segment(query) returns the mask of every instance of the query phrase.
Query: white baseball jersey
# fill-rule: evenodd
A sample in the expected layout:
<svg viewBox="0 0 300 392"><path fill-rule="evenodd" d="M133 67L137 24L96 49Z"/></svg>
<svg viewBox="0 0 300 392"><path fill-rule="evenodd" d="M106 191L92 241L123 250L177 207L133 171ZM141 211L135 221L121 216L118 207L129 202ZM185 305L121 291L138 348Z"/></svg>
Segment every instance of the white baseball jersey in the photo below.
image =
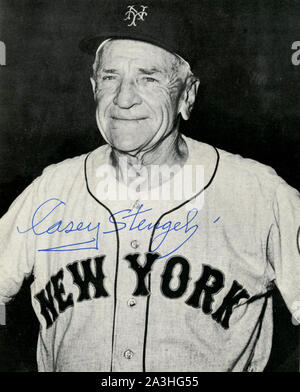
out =
<svg viewBox="0 0 300 392"><path fill-rule="evenodd" d="M25 276L33 274L34 280L31 286L33 308L41 324L38 341L37 358L39 371L232 371L262 371L268 360L272 339L272 288L276 282L289 309L300 299L300 267L299 236L300 202L299 193L282 180L271 168L251 160L219 150L184 136L189 152L187 164L204 166L204 184L185 200L154 202L150 200L99 200L99 179L96 174L98 166L109 162L111 149L108 145L102 146L91 153L50 166L16 199L0 222L0 303L7 303L18 291ZM202 208L195 208L195 200L205 195Z"/></svg>

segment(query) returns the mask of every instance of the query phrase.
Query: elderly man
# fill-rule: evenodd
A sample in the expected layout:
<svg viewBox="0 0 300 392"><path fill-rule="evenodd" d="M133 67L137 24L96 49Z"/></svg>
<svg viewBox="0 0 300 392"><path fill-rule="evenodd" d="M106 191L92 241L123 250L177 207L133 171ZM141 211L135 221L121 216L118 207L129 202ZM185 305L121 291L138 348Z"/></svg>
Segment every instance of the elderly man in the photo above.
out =
<svg viewBox="0 0 300 392"><path fill-rule="evenodd" d="M95 99L97 104L96 117L98 126L106 142L113 147L115 162L118 166L118 158L125 154L130 164L139 167L143 166L147 168L154 164L159 165L164 164L170 166L178 165L183 166L188 158L188 151L186 143L179 133L179 114L187 120L192 109L199 84L199 80L192 74L188 63L176 55L172 54L161 48L145 42L118 39L116 40L106 40L97 52L91 80ZM117 167L122 171L122 166Z"/></svg>
<svg viewBox="0 0 300 392"><path fill-rule="evenodd" d="M158 30L155 18L151 19L151 9L127 8L120 20L121 30L83 41L81 47L95 54L91 83L96 104L96 121L106 144L87 155L80 156L49 167L16 200L1 221L0 303L5 304L16 294L24 278L33 273L32 304L41 325L37 351L38 371L262 371L268 361L272 338L272 286L276 283L290 309L300 296L299 216L300 212L299 193L277 176L273 169L188 138L180 133L180 118L189 119L200 81L192 72L188 63L193 57L175 38L178 25L170 23L165 35ZM178 192L164 197L166 189ZM193 183L187 192L186 183ZM197 167L203 170L188 170Z"/></svg>

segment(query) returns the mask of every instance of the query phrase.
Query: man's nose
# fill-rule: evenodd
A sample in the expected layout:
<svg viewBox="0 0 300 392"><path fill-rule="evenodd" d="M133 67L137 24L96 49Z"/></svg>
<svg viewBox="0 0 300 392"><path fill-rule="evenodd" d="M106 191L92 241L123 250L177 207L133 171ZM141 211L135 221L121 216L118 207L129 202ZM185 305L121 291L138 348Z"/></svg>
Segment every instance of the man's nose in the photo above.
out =
<svg viewBox="0 0 300 392"><path fill-rule="evenodd" d="M136 89L136 87L133 81L127 80L123 80L120 85L114 98L113 102L121 108L126 109L128 109L135 105L137 105L141 103L141 98L138 93Z"/></svg>

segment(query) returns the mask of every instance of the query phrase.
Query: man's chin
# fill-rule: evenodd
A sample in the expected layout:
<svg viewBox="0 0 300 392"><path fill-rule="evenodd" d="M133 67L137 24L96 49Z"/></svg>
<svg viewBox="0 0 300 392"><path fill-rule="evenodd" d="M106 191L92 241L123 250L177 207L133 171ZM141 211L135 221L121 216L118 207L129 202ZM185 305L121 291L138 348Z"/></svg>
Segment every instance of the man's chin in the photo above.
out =
<svg viewBox="0 0 300 392"><path fill-rule="evenodd" d="M116 149L121 152L133 155L137 152L142 148L142 145L135 145L123 143L111 143L112 147Z"/></svg>
<svg viewBox="0 0 300 392"><path fill-rule="evenodd" d="M123 137L126 135L110 135L116 137L111 137L109 141L111 146L116 149L122 152L132 154L139 151L149 143L149 140L137 137L137 132L136 132L129 134L129 137Z"/></svg>

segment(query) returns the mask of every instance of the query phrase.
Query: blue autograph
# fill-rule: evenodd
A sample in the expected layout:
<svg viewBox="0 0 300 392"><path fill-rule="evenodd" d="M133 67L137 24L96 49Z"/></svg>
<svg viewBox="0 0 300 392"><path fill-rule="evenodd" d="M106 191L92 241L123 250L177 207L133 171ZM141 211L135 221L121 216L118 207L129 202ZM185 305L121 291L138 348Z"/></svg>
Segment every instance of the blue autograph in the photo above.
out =
<svg viewBox="0 0 300 392"><path fill-rule="evenodd" d="M78 232L92 233L92 238L86 241L66 244L37 250L40 252L50 252L56 251L65 252L92 249L99 250L100 221L95 224L91 222L85 223L82 221L75 223L71 220L65 223L60 219L54 223L49 223L52 214L57 210L66 207L66 203L57 198L51 198L40 204L33 214L30 227L22 231L17 225L18 233L23 234L31 232L36 236L52 235L55 233L62 233L66 234ZM145 218L139 220L141 215L145 216L153 208L144 209L142 204L135 213L130 209L125 209L112 214L109 218L109 222L116 226L114 229L109 231L104 231L103 235L114 233L126 229L130 231L136 230L140 231L147 230L153 230L156 225L154 233L158 233L152 239L152 252L157 251L165 241L170 232L175 231L181 231L187 234L186 238L174 249L160 258L166 257L175 252L185 244L197 231L199 226L196 224L191 224L198 214L198 209L192 209L188 211L185 222L176 222L174 223L170 220L163 223L159 222L155 223L148 223ZM220 216L214 222L218 221Z"/></svg>
<svg viewBox="0 0 300 392"><path fill-rule="evenodd" d="M64 227L63 220L60 220L51 225L45 230L38 231L38 227L59 207L62 206L66 206L66 203L56 198L52 198L47 200L40 205L38 207L32 216L31 225L27 230L21 230L17 225L17 229L20 234L24 234L30 231L32 231L34 235L39 236L47 234L50 235L56 233L56 232L70 234L68 233L79 231L86 231L91 232L95 231L95 236L91 240L82 242L58 246L53 247L44 249L40 249L37 251L71 251L93 249L98 249L99 236L100 226L100 222L97 223L96 226L92 227L92 223L90 221L86 226L81 220L77 225L72 221L68 222ZM42 219L37 218L37 215L44 206L49 203L49 204L54 201L57 204L45 215L42 214ZM78 246L83 245L83 248ZM91 246L94 243L94 246ZM89 244L90 246L86 246Z"/></svg>

